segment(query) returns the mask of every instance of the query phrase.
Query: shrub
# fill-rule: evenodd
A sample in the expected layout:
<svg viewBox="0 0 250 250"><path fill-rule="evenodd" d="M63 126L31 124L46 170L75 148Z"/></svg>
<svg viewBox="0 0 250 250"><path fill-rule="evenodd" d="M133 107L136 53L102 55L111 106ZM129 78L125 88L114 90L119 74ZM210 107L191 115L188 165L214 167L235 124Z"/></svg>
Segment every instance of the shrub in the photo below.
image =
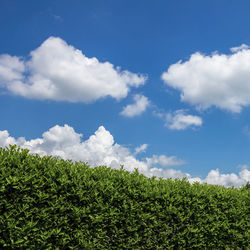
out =
<svg viewBox="0 0 250 250"><path fill-rule="evenodd" d="M136 171L129 173L122 168L117 170L103 166L92 168L81 162L67 161L48 156L30 155L28 151L14 146L7 148L0 148L0 248L19 249L152 249L247 249L250 240L249 229L249 194L250 190L244 187L236 189L197 183L191 184L185 179L180 180L147 178Z"/></svg>

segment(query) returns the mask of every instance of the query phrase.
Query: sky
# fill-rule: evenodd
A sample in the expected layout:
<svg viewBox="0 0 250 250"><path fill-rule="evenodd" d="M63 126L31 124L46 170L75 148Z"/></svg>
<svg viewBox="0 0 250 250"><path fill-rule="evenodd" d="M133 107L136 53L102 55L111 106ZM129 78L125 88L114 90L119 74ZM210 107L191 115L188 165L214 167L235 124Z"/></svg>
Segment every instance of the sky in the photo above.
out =
<svg viewBox="0 0 250 250"><path fill-rule="evenodd" d="M0 0L0 147L6 147L10 144L16 144L23 148L28 148L30 152L86 162L92 166L104 165L118 169L123 165L126 170L132 171L136 168L143 174L149 177L176 178L186 177L191 183L196 182L238 187L246 184L250 179L250 36L249 28L250 20L250 2L245 0L188 0L105 0L46 0L42 1L22 0Z"/></svg>

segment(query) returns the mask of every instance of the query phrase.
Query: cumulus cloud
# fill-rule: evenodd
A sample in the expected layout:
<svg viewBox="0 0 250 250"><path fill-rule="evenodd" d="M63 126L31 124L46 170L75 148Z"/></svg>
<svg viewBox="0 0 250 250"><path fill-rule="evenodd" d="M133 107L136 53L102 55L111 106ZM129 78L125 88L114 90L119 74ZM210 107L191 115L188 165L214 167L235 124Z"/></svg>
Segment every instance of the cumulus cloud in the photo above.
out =
<svg viewBox="0 0 250 250"><path fill-rule="evenodd" d="M8 87L8 83L22 80L25 69L24 63L21 58L15 57L17 56L12 56L5 54L1 55L0 56L0 87Z"/></svg>
<svg viewBox="0 0 250 250"><path fill-rule="evenodd" d="M42 138L38 138L27 141L23 136L17 139L10 136L7 130L0 131L0 146L5 147L11 144L16 144L23 148L28 148L31 153L36 153L42 155L48 155L57 156L66 159L71 159L75 161L79 161L88 162L92 167L102 165L111 166L109 167L119 169L122 164L127 171L132 171L136 168L143 174L148 177L157 176L155 177L170 178L182 178L186 177L191 183L195 182L215 184L227 186L238 186L245 185L250 179L250 172L246 166L242 167L242 168L238 175L233 173L231 174L221 174L218 169L210 171L206 178L202 179L198 177L193 177L189 174L178 170L169 168L165 169L160 167L170 167L184 164L184 161L174 156L158 155L153 155L153 157L148 157L144 160L139 160L131 153L129 149L118 144L114 140L113 136L101 125L94 134L84 141L82 139L83 135L77 132L71 127L67 125L61 126L56 125L43 133ZM143 145L136 151L140 151L147 148Z"/></svg>
<svg viewBox="0 0 250 250"><path fill-rule="evenodd" d="M31 52L28 59L7 55L0 55L0 87L8 92L25 97L43 100L47 99L59 101L80 102L92 102L98 99L109 96L119 100L120 99L126 97L131 87L138 87L146 82L146 77L142 75L132 73L126 70L121 71L119 67L115 67L109 62L101 62L96 58L88 58L79 50L67 44L62 38L50 37L39 47Z"/></svg>
<svg viewBox="0 0 250 250"><path fill-rule="evenodd" d="M194 177L189 174L190 173L185 173L179 170L173 169L151 168L150 171L153 175L164 178L173 178L173 179L177 178L181 179L183 178L187 178L190 183L198 182L201 183L206 183L214 185L219 185L227 187L233 186L236 187L240 187L244 185L246 185L246 183L250 181L250 172L246 166L245 168L241 170L238 174L232 173L228 174L224 174L220 173L219 169L213 170L210 171L207 176L203 179L199 177Z"/></svg>
<svg viewBox="0 0 250 250"><path fill-rule="evenodd" d="M134 96L134 104L130 104L123 108L122 112L120 114L127 117L132 117L137 116L141 114L146 110L150 103L147 97L138 94Z"/></svg>
<svg viewBox="0 0 250 250"><path fill-rule="evenodd" d="M0 131L0 146L2 147L6 147L13 144L15 144L18 142L14 139L16 138L11 137L8 132L7 130L2 130L4 131Z"/></svg>
<svg viewBox="0 0 250 250"><path fill-rule="evenodd" d="M246 184L247 181L250 181L250 171L246 168L239 172L239 176L234 173L228 174L221 174L218 169L214 170L211 170L205 179L204 182L206 182L210 184L217 184L227 186L240 186Z"/></svg>
<svg viewBox="0 0 250 250"><path fill-rule="evenodd" d="M162 78L165 84L178 90L181 92L181 100L190 103L200 109L206 109L212 106L215 106L222 109L237 113L241 112L242 108L250 105L250 47L244 44L238 47L231 48L231 54L222 54L214 53L211 55L206 56L198 52L191 55L190 59L184 62L180 61L170 66L167 71L162 74Z"/></svg>
<svg viewBox="0 0 250 250"><path fill-rule="evenodd" d="M17 140L9 135L8 130L0 131L0 146L4 147L10 144L16 144L24 148L28 148L31 153L36 153L42 155L49 155L58 156L64 159L71 159L78 161L88 162L92 166L105 165L120 169L120 165L124 165L127 170L132 170L136 168L146 174L150 174L150 167L158 165L170 166L183 164L184 162L173 156L168 157L163 155L158 158L163 160L156 160L157 155L152 158L154 162L150 162L150 157L145 161L138 161L129 149L114 142L113 136L102 126L99 127L97 131L86 140L82 141L83 135L75 132L73 128L67 125L61 126L57 125L42 134L42 138L38 138L27 141L22 137L17 139ZM143 144L135 149L136 154L146 150L148 144ZM164 161L163 157L165 157L165 162ZM169 159L168 163L166 160Z"/></svg>
<svg viewBox="0 0 250 250"><path fill-rule="evenodd" d="M246 45L247 44L243 44L237 47L233 47L229 50L232 50L230 51L234 53L242 50L246 50L250 48L250 46Z"/></svg>

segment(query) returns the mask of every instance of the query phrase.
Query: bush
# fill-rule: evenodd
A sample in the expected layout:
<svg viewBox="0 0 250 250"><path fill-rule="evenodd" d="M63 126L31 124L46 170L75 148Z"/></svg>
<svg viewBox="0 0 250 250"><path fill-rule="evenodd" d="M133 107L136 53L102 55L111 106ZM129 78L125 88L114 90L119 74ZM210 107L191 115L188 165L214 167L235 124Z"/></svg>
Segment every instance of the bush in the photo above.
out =
<svg viewBox="0 0 250 250"><path fill-rule="evenodd" d="M244 187L238 189L195 183L191 185L186 179L180 180L147 178L137 171L130 173L122 169L116 170L103 166L92 168L81 162L74 163L48 156L30 155L28 150L22 150L14 145L9 148L0 148L0 248L7 249L121 249L242 249L248 248L250 243L249 226L249 200L249 190Z"/></svg>

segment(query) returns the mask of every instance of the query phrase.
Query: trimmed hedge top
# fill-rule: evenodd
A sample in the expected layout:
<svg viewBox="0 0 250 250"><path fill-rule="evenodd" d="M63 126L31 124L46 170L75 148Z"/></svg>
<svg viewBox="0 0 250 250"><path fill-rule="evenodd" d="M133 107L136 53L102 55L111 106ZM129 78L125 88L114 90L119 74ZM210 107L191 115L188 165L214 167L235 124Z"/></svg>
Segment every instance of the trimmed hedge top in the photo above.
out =
<svg viewBox="0 0 250 250"><path fill-rule="evenodd" d="M117 170L103 166L92 168L81 162L74 163L48 156L30 155L29 151L13 146L8 148L0 148L0 248L47 249L190 249L194 248L199 249L247 249L250 245L250 190L245 187L239 188L217 186L197 183L191 184L185 179L180 180L148 178L136 171L129 173L122 168Z"/></svg>

